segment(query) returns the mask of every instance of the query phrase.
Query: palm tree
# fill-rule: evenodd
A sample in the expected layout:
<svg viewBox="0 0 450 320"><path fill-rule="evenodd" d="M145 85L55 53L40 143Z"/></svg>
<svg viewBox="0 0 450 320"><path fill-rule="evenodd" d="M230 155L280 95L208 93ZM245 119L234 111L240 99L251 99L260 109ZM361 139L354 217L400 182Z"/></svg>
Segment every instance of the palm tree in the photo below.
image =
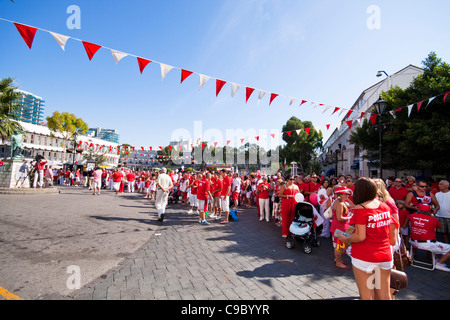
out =
<svg viewBox="0 0 450 320"><path fill-rule="evenodd" d="M20 95L16 90L17 88L12 85L14 80L11 78L5 78L0 80L0 137L2 140L6 140L16 133L22 131L22 127L18 122L13 120L18 118L15 111L17 111L19 107L17 101Z"/></svg>

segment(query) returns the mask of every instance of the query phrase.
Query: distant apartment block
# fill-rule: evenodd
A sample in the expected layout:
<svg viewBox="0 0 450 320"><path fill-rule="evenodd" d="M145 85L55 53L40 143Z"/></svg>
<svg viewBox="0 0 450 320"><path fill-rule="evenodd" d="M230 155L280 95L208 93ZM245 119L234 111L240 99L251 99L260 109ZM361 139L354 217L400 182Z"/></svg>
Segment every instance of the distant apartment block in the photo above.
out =
<svg viewBox="0 0 450 320"><path fill-rule="evenodd" d="M45 101L40 97L28 92L20 90L16 90L20 95L19 99L15 101L19 104L18 110L14 114L18 116L18 120L29 123L38 125L42 125L44 120L44 113Z"/></svg>
<svg viewBox="0 0 450 320"><path fill-rule="evenodd" d="M89 128L89 129L86 135L90 137L98 138L110 142L119 144L119 137L120 139L119 131L114 129L106 129L99 127L95 128Z"/></svg>

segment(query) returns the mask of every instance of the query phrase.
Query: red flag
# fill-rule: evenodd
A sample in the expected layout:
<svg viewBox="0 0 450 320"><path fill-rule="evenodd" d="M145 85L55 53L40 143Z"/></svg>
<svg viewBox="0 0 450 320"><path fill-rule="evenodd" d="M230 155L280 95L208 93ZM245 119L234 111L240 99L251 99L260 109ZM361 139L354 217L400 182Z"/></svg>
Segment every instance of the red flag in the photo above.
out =
<svg viewBox="0 0 450 320"><path fill-rule="evenodd" d="M300 105L300 106L307 102L306 100L302 100L301 104Z"/></svg>
<svg viewBox="0 0 450 320"><path fill-rule="evenodd" d="M158 147L162 150L164 149L160 146Z"/></svg>
<svg viewBox="0 0 450 320"><path fill-rule="evenodd" d="M222 80L216 79L216 98L225 84L226 82Z"/></svg>
<svg viewBox="0 0 450 320"><path fill-rule="evenodd" d="M141 148L144 152L144 147L142 146L141 147Z"/></svg>
<svg viewBox="0 0 450 320"><path fill-rule="evenodd" d="M308 135L309 135L310 129L311 128L306 128L304 129L307 134Z"/></svg>
<svg viewBox="0 0 450 320"><path fill-rule="evenodd" d="M204 142L203 144L202 142L202 150L204 150L205 146Z"/></svg>
<svg viewBox="0 0 450 320"><path fill-rule="evenodd" d="M339 110L341 109L337 107L335 107L334 112L333 111L332 115L338 111Z"/></svg>
<svg viewBox="0 0 450 320"><path fill-rule="evenodd" d="M168 146L169 148L170 151L172 148L172 146L171 145Z"/></svg>
<svg viewBox="0 0 450 320"><path fill-rule="evenodd" d="M35 34L37 30L37 28L32 27L24 25L18 23L14 23L14 24L25 42L27 42L26 43L30 50L31 49Z"/></svg>
<svg viewBox="0 0 450 320"><path fill-rule="evenodd" d="M259 140L259 136L257 136L255 137L258 142Z"/></svg>
<svg viewBox="0 0 450 320"><path fill-rule="evenodd" d="M353 110L349 110L349 112L347 114L346 118L348 119L353 112Z"/></svg>
<svg viewBox="0 0 450 320"><path fill-rule="evenodd" d="M227 147L231 141L229 140L227 140Z"/></svg>
<svg viewBox="0 0 450 320"><path fill-rule="evenodd" d="M269 107L273 101L278 95L279 94L272 93L270 98Z"/></svg>
<svg viewBox="0 0 450 320"><path fill-rule="evenodd" d="M417 103L418 112L419 112L422 105L424 101L421 101Z"/></svg>
<svg viewBox="0 0 450 320"><path fill-rule="evenodd" d="M101 47L101 46L91 43L84 41L82 41L82 42L84 46L89 59L90 60L92 59L95 54Z"/></svg>
<svg viewBox="0 0 450 320"><path fill-rule="evenodd" d="M275 134L270 134L274 140L275 137Z"/></svg>
<svg viewBox="0 0 450 320"><path fill-rule="evenodd" d="M244 141L244 138L241 138L243 139L239 139L241 140L241 145Z"/></svg>
<svg viewBox="0 0 450 320"><path fill-rule="evenodd" d="M330 124L328 124L326 125L327 129L328 131L330 127Z"/></svg>
<svg viewBox="0 0 450 320"><path fill-rule="evenodd" d="M179 83L183 83L183 81L193 73L193 72L186 70L182 69L181 72L181 82Z"/></svg>
<svg viewBox="0 0 450 320"><path fill-rule="evenodd" d="M216 145L217 147L218 142L214 142L214 146L216 149Z"/></svg>
<svg viewBox="0 0 450 320"><path fill-rule="evenodd" d="M444 104L446 101L447 96L450 94L450 90L449 92L445 93L443 100Z"/></svg>
<svg viewBox="0 0 450 320"><path fill-rule="evenodd" d="M152 147L150 145L149 150L152 151Z"/></svg>
<svg viewBox="0 0 450 320"><path fill-rule="evenodd" d="M248 102L248 100L255 89L248 87L246 87L246 102Z"/></svg>
<svg viewBox="0 0 450 320"><path fill-rule="evenodd" d="M290 138L291 135L291 132L293 131L288 131L286 132Z"/></svg>
<svg viewBox="0 0 450 320"><path fill-rule="evenodd" d="M353 121L351 120L347 121L346 122L350 129L351 129Z"/></svg>
<svg viewBox="0 0 450 320"><path fill-rule="evenodd" d="M148 64L152 62L152 61L138 57L137 56L138 66L139 64L140 73L142 74L145 68Z"/></svg>
<svg viewBox="0 0 450 320"><path fill-rule="evenodd" d="M373 114L370 118L371 123L374 125L375 125L377 117L377 114Z"/></svg>
<svg viewBox="0 0 450 320"><path fill-rule="evenodd" d="M362 119L365 114L365 112L361 112L360 121Z"/></svg>

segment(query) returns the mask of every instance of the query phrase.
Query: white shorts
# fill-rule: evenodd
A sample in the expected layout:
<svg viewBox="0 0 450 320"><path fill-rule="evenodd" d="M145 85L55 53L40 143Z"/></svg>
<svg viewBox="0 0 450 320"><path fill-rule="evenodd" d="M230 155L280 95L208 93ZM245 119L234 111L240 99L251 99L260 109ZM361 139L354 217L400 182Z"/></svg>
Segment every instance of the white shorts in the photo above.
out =
<svg viewBox="0 0 450 320"><path fill-rule="evenodd" d="M221 205L223 213L224 212L229 212L229 196L221 196L222 201Z"/></svg>
<svg viewBox="0 0 450 320"><path fill-rule="evenodd" d="M201 212L205 212L205 208L204 210L205 204L206 204L208 200L203 200L197 199L198 203L198 211Z"/></svg>
<svg viewBox="0 0 450 320"><path fill-rule="evenodd" d="M101 189L101 185L102 185L101 181L97 182L94 181L93 184L93 188L96 189L96 188Z"/></svg>
<svg viewBox="0 0 450 320"><path fill-rule="evenodd" d="M448 244L440 242L419 242L411 240L410 241L411 245L416 248L423 250L431 251L432 252L436 254L445 255L450 251L450 244Z"/></svg>
<svg viewBox="0 0 450 320"><path fill-rule="evenodd" d="M195 194L190 194L189 198L189 202L191 207L197 207L198 209L198 204L197 195Z"/></svg>
<svg viewBox="0 0 450 320"><path fill-rule="evenodd" d="M121 182L113 182L113 187L115 190L119 190L120 188Z"/></svg>
<svg viewBox="0 0 450 320"><path fill-rule="evenodd" d="M352 257L351 260L352 266L353 266L359 269L368 273L372 273L373 270L378 267L379 268L385 270L389 270L393 268L393 259L392 261L384 262L369 262L357 259L356 259Z"/></svg>

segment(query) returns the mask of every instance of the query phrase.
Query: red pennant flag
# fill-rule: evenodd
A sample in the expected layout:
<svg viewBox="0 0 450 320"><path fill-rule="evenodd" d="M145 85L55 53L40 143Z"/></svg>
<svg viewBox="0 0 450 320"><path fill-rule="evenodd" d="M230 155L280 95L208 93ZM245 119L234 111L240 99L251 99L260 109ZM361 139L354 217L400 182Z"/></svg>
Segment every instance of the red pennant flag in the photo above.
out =
<svg viewBox="0 0 450 320"><path fill-rule="evenodd" d="M308 135L309 135L310 129L311 128L306 128L304 129L307 134Z"/></svg>
<svg viewBox="0 0 450 320"><path fill-rule="evenodd" d="M349 110L349 112L347 114L346 118L348 119L353 112L353 110Z"/></svg>
<svg viewBox="0 0 450 320"><path fill-rule="evenodd" d="M306 100L302 100L301 104L300 105L300 106L307 102Z"/></svg>
<svg viewBox="0 0 450 320"><path fill-rule="evenodd" d="M270 134L274 140L275 137L275 134Z"/></svg>
<svg viewBox="0 0 450 320"><path fill-rule="evenodd" d="M138 66L139 64L140 73L142 74L145 68L148 64L152 62L152 61L138 57L137 56Z"/></svg>
<svg viewBox="0 0 450 320"><path fill-rule="evenodd" d="M179 83L183 83L183 81L193 73L193 72L182 69L181 72L181 82Z"/></svg>
<svg viewBox="0 0 450 320"><path fill-rule="evenodd" d="M229 140L227 140L227 147L231 141Z"/></svg>
<svg viewBox="0 0 450 320"><path fill-rule="evenodd" d="M241 140L241 145L244 141L244 138L241 138L243 139L239 139Z"/></svg>
<svg viewBox="0 0 450 320"><path fill-rule="evenodd" d="M338 111L339 110L341 109L337 107L335 107L334 112L333 111L332 115Z"/></svg>
<svg viewBox="0 0 450 320"><path fill-rule="evenodd" d="M112 146L109 147L109 152L113 151L112 150Z"/></svg>
<svg viewBox="0 0 450 320"><path fill-rule="evenodd" d="M400 108L399 108L394 111L395 113L399 112L404 108L402 107Z"/></svg>
<svg viewBox="0 0 450 320"><path fill-rule="evenodd" d="M377 114L373 114L370 118L371 123L374 125L375 125L377 117Z"/></svg>
<svg viewBox="0 0 450 320"><path fill-rule="evenodd" d="M222 80L216 79L216 98L225 84L226 82Z"/></svg>
<svg viewBox="0 0 450 320"><path fill-rule="evenodd" d="M180 151L182 151L183 147L182 145L179 145Z"/></svg>
<svg viewBox="0 0 450 320"><path fill-rule="evenodd" d="M326 125L327 129L328 131L330 127L330 124L328 124Z"/></svg>
<svg viewBox="0 0 450 320"><path fill-rule="evenodd" d="M31 49L35 34L37 30L37 28L32 27L24 25L18 23L14 23L14 24L25 42L27 42L26 43L30 50Z"/></svg>
<svg viewBox="0 0 450 320"><path fill-rule="evenodd" d="M351 129L353 121L351 120L347 121L346 122L350 129Z"/></svg>
<svg viewBox="0 0 450 320"><path fill-rule="evenodd" d="M272 93L270 98L269 107L273 101L277 96L278 98L278 94Z"/></svg>
<svg viewBox="0 0 450 320"><path fill-rule="evenodd" d="M168 146L169 148L170 151L172 148L172 146L171 145Z"/></svg>
<svg viewBox="0 0 450 320"><path fill-rule="evenodd" d="M144 147L142 146L141 147L141 148L144 152Z"/></svg>
<svg viewBox="0 0 450 320"><path fill-rule="evenodd" d="M417 103L418 112L419 112L422 105L424 101L421 101Z"/></svg>
<svg viewBox="0 0 450 320"><path fill-rule="evenodd" d="M202 150L204 150L205 146L204 142L203 144L202 142Z"/></svg>
<svg viewBox="0 0 450 320"><path fill-rule="evenodd" d="M82 41L82 42L84 46L89 59L90 60L92 59L95 54L101 47L101 46L91 43L84 41Z"/></svg>
<svg viewBox="0 0 450 320"><path fill-rule="evenodd" d="M365 112L361 112L360 121L362 119L365 114Z"/></svg>
<svg viewBox="0 0 450 320"><path fill-rule="evenodd" d="M290 138L291 136L292 131L288 131L285 133L287 133Z"/></svg>
<svg viewBox="0 0 450 320"><path fill-rule="evenodd" d="M248 87L246 87L246 102L248 102L248 100L255 89Z"/></svg>
<svg viewBox="0 0 450 320"><path fill-rule="evenodd" d="M218 142L214 142L214 146L216 149L216 145L217 147Z"/></svg>
<svg viewBox="0 0 450 320"><path fill-rule="evenodd" d="M158 147L162 150L164 149L160 146Z"/></svg>
<svg viewBox="0 0 450 320"><path fill-rule="evenodd" d="M259 136L257 136L255 137L258 142L259 140Z"/></svg>
<svg viewBox="0 0 450 320"><path fill-rule="evenodd" d="M446 101L447 96L450 94L450 90L449 92L445 93L443 100L444 104Z"/></svg>

